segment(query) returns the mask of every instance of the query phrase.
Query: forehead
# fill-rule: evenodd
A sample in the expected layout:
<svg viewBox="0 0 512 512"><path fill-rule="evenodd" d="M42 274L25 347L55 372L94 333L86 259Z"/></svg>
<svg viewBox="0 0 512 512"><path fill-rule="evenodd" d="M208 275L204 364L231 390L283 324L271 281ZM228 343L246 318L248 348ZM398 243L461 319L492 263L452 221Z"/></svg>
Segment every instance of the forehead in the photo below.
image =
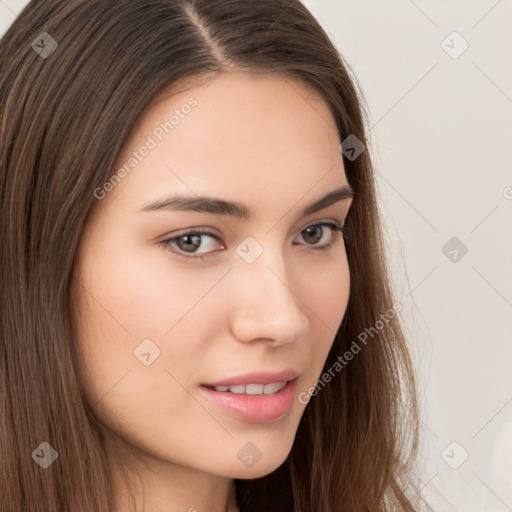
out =
<svg viewBox="0 0 512 512"><path fill-rule="evenodd" d="M287 76L273 74L257 75L242 73L225 73L205 79L194 78L180 83L158 95L141 117L125 143L117 159L114 173L123 167L127 171L108 197L112 199L122 192L125 201L141 203L155 197L156 193L175 192L256 198L260 195L279 198L284 192L297 200L315 186L327 190L346 183L342 156L338 149L340 141L334 118L327 105L316 91Z"/></svg>

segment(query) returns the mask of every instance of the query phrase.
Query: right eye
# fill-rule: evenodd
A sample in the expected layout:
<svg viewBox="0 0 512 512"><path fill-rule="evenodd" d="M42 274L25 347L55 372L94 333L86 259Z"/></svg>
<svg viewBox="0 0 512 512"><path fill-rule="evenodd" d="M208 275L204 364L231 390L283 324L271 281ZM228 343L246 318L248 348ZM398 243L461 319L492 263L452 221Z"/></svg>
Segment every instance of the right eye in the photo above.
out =
<svg viewBox="0 0 512 512"><path fill-rule="evenodd" d="M160 242L166 250L168 250L177 255L186 259L195 258L201 259L205 257L205 255L214 251L206 249L203 254L197 251L198 248L205 244L202 242L208 238L220 242L219 237L212 231L206 229L204 230L190 231L167 239ZM173 247L177 247L177 249L173 249ZM187 252L190 256L186 255Z"/></svg>

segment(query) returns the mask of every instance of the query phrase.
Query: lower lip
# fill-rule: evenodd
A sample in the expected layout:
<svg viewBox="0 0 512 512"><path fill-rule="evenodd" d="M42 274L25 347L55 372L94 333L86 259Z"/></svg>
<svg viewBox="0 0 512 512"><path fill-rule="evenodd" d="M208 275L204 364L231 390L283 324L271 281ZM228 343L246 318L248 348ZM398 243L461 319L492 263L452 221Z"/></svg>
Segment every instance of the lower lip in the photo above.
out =
<svg viewBox="0 0 512 512"><path fill-rule="evenodd" d="M263 394L259 395L241 394L237 394L230 392L219 392L201 385L200 388L205 395L223 409L242 420L252 422L268 422L276 420L285 414L290 407L293 399L297 378L292 381L289 381L284 388L274 394L268 395Z"/></svg>

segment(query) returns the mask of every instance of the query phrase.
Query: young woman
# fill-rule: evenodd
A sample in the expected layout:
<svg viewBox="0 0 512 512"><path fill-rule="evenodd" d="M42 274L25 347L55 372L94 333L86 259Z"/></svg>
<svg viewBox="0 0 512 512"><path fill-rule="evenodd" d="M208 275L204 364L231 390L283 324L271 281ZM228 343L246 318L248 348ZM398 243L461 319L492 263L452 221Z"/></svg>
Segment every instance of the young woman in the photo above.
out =
<svg viewBox="0 0 512 512"><path fill-rule="evenodd" d="M0 335L0 509L4 512L175 512L244 512L417 511L422 499L414 487L412 464L419 440L414 374L398 318L401 305L393 300L384 251L372 167L367 148L362 100L346 64L316 20L298 0L32 0L0 41L1 330Z"/></svg>

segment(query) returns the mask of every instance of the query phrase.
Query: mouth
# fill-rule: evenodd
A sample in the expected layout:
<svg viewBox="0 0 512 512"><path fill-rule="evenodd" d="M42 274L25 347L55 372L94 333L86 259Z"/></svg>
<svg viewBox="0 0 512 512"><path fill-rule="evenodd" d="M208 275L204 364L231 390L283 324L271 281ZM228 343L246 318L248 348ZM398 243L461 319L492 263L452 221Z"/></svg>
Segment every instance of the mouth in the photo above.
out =
<svg viewBox="0 0 512 512"><path fill-rule="evenodd" d="M200 385L201 392L212 402L226 412L244 421L256 423L274 421L280 418L290 409L297 384L298 376L293 379L286 381L271 382L266 384L258 383L214 386L210 385Z"/></svg>

